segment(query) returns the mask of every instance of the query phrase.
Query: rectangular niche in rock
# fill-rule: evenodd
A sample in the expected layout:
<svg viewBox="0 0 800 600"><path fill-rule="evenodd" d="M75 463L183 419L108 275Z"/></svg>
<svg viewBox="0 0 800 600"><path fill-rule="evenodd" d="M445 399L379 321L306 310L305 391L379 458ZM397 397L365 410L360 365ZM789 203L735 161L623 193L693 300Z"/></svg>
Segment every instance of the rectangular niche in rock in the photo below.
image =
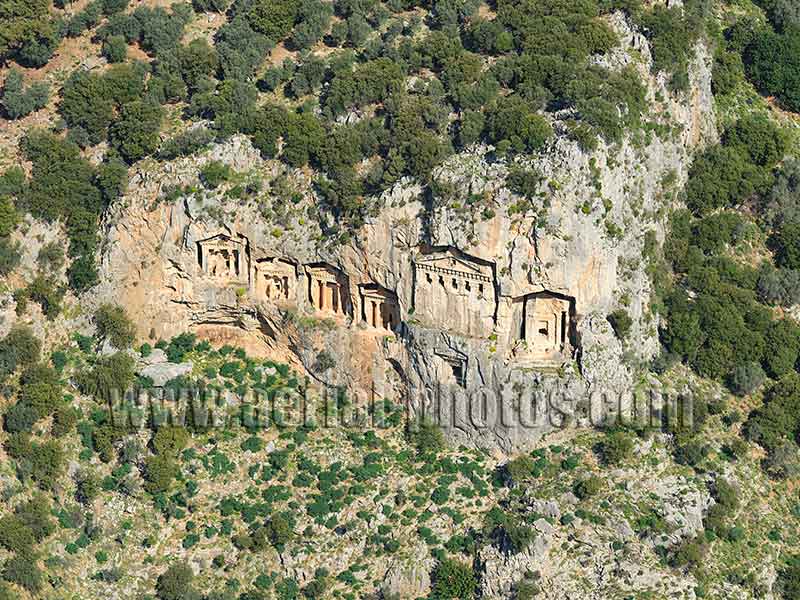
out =
<svg viewBox="0 0 800 600"><path fill-rule="evenodd" d="M272 302L296 302L296 286L297 278L295 266L287 261L275 258L265 258L256 261L254 274L256 295L259 299Z"/></svg>
<svg viewBox="0 0 800 600"><path fill-rule="evenodd" d="M434 354L442 360L446 366L441 381L446 381L452 377L456 384L462 387L466 387L467 379L467 356L460 352L443 350L435 350Z"/></svg>
<svg viewBox="0 0 800 600"><path fill-rule="evenodd" d="M443 329L468 336L481 337L491 334L494 324L496 305L494 270L491 263L465 254L453 248L445 248L418 255L414 261L414 285L413 296L414 318L425 326Z"/></svg>
<svg viewBox="0 0 800 600"><path fill-rule="evenodd" d="M359 286L361 305L361 320L366 323L369 327L381 330L392 331L399 322L399 309L396 294L376 284L366 284Z"/></svg>
<svg viewBox="0 0 800 600"><path fill-rule="evenodd" d="M323 263L318 263L305 266L308 279L308 299L312 306L318 311L335 315L351 315L348 282L346 275L336 268Z"/></svg>
<svg viewBox="0 0 800 600"><path fill-rule="evenodd" d="M248 239L242 235L237 238L222 233L197 242L197 253L198 263L203 273L207 276L225 281L249 282L250 266L250 255Z"/></svg>
<svg viewBox="0 0 800 600"><path fill-rule="evenodd" d="M558 362L570 357L572 344L575 298L551 291L543 290L514 299L514 319L517 336L515 355L535 361Z"/></svg>

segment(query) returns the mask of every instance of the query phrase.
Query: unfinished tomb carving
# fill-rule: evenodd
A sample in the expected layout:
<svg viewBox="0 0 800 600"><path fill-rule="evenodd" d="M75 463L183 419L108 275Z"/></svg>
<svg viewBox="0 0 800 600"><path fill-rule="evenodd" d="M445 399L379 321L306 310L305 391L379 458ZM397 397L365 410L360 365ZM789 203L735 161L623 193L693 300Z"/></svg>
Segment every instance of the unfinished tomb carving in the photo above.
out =
<svg viewBox="0 0 800 600"><path fill-rule="evenodd" d="M238 281L249 281L250 269L250 252L248 240L242 236L237 239L225 234L219 234L197 242L197 255L198 263L203 273L213 278Z"/></svg>
<svg viewBox="0 0 800 600"><path fill-rule="evenodd" d="M306 266L306 271L308 279L308 300L316 310L335 315L350 315L349 289L346 276L339 270L327 264L315 264Z"/></svg>
<svg viewBox="0 0 800 600"><path fill-rule="evenodd" d="M484 336L489 334L493 329L496 304L493 267L490 263L469 256L453 248L447 248L416 256L414 263L414 316L427 326L448 330L469 336Z"/></svg>
<svg viewBox="0 0 800 600"><path fill-rule="evenodd" d="M371 328L392 331L400 321L398 304L396 294L376 284L367 284L359 286L361 306L361 320Z"/></svg>
<svg viewBox="0 0 800 600"><path fill-rule="evenodd" d="M256 295L261 299L273 302L294 302L296 297L296 273L294 265L280 259L270 258L256 261L254 277Z"/></svg>
<svg viewBox="0 0 800 600"><path fill-rule="evenodd" d="M547 362L559 361L568 358L571 353L572 324L574 319L574 299L565 295L545 290L520 297L515 300L514 321L517 343L515 353L531 360Z"/></svg>

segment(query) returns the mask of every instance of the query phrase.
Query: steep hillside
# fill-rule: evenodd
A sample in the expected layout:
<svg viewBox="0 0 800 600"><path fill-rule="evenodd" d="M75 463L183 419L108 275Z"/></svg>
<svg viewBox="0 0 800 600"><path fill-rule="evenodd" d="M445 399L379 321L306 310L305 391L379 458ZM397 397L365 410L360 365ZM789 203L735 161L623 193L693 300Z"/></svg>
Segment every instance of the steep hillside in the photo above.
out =
<svg viewBox="0 0 800 600"><path fill-rule="evenodd" d="M250 0L25 2L0 0L0 457L0 598L290 599L295 598L800 598L797 482L800 475L800 172L796 114L800 107L800 12L786 0L687 2L520 0Z"/></svg>

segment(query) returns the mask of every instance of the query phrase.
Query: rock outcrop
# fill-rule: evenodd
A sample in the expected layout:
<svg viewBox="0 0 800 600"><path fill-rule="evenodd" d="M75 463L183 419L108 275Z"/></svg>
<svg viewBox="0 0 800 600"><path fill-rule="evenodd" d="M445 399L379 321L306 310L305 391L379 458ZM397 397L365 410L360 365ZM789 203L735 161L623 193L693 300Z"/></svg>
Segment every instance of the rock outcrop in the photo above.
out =
<svg viewBox="0 0 800 600"><path fill-rule="evenodd" d="M627 359L646 360L657 351L657 318L648 308L650 286L643 254L646 236L663 237L663 214L673 200L670 186L683 182L694 145L714 136L708 52L700 45L690 70L691 91L677 97L649 73L649 51L645 39L630 31L621 17L613 20L624 45L611 56L612 67L635 63L646 82L652 109L647 118L669 133L628 137L619 144L586 151L562 134L534 161L496 159L492 147L476 147L452 157L434 172L435 193L405 178L377 199L379 211L348 238L330 237L325 214L312 224L306 215L318 213L317 200L305 171L280 176L297 190L295 206L287 210L275 192L280 163L263 160L244 137L234 137L200 156L165 164L143 163L134 174L127 196L106 220L107 235L98 300L114 299L136 315L141 334L165 338L191 328L211 340L240 344L251 352L276 356L304 369L315 383L347 387L356 396L407 401L413 412L448 416L442 423L456 441L507 451L522 448L573 417L593 392L619 394L633 387ZM198 166L211 159L223 161L246 179L273 182L265 195L233 200L219 192L196 189ZM506 179L511 168L535 169L541 176L538 201L525 203L507 188ZM616 337L604 317L621 306L633 317L633 326L625 348ZM164 194L170 185L183 187L180 194Z"/></svg>

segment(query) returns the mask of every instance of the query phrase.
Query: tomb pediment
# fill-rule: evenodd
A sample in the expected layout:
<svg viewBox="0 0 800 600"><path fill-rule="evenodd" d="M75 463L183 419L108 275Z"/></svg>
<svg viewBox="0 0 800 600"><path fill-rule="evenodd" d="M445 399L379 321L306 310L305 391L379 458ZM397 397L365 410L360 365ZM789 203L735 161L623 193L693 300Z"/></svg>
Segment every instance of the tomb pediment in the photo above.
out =
<svg viewBox="0 0 800 600"><path fill-rule="evenodd" d="M427 270L449 275L454 275L488 282L492 280L492 274L491 267L467 260L448 250L443 252L426 255L419 255L415 260L416 267L422 270Z"/></svg>
<svg viewBox="0 0 800 600"><path fill-rule="evenodd" d="M233 244L244 246L244 241L236 239L224 233L220 233L215 235L198 241L198 244L205 245L213 245L214 243Z"/></svg>
<svg viewBox="0 0 800 600"><path fill-rule="evenodd" d="M277 258L262 258L257 260L256 261L256 267L259 272L265 275L269 275L286 276L290 275L294 277L296 273L295 266L287 261Z"/></svg>
<svg viewBox="0 0 800 600"><path fill-rule="evenodd" d="M332 266L324 264L316 264L312 265L306 265L306 271L309 276L316 280L328 283L335 283L341 276L341 272L336 268Z"/></svg>

